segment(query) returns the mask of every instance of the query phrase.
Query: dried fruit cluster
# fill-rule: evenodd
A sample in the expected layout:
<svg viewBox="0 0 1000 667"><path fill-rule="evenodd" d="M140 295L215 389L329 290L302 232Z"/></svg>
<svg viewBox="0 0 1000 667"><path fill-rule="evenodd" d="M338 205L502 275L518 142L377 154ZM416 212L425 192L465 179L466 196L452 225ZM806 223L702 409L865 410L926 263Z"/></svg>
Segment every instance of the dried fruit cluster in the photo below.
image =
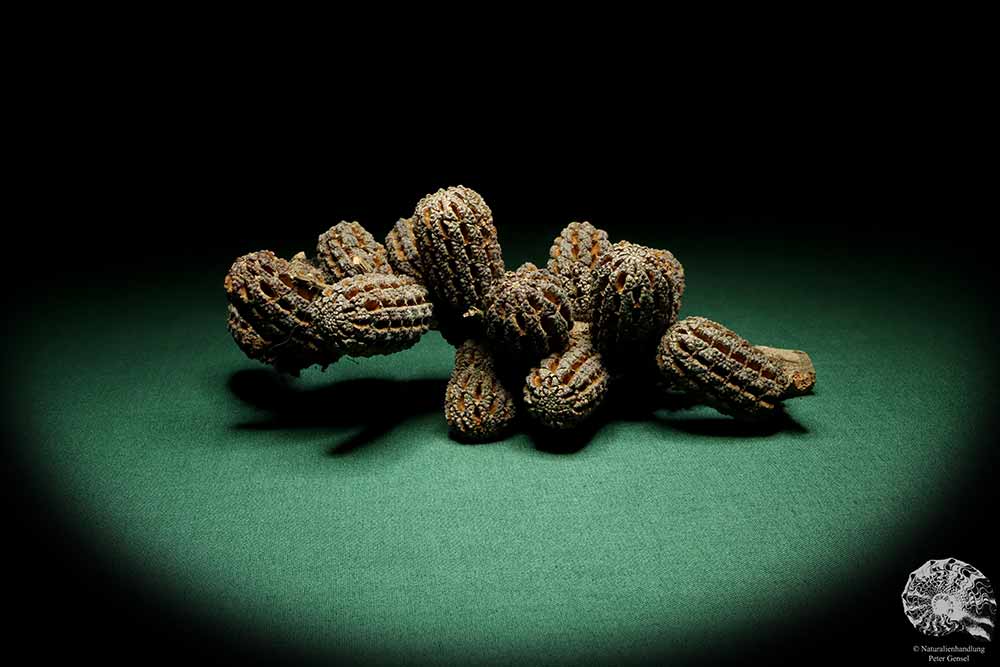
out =
<svg viewBox="0 0 1000 667"><path fill-rule="evenodd" d="M672 392L682 392L737 419L757 420L781 413L783 400L811 392L816 373L806 352L753 345L721 324L696 316L677 321L685 286L684 268L671 252L622 241L612 244L607 233L586 222L572 222L553 240L546 269L527 263L514 270L506 270L491 211L478 193L461 185L439 190L420 199L411 217L397 220L382 245L357 222L341 222L319 236L314 260L301 253L287 261L266 250L244 255L234 262L224 281L228 302L228 328L246 355L292 375L313 364L326 367L344 356L390 354L411 347L432 327L456 347L455 364L445 392L445 417L453 433L467 441L493 440L512 430L520 412L549 430L573 429L593 418L614 387L649 384L651 374Z"/></svg>

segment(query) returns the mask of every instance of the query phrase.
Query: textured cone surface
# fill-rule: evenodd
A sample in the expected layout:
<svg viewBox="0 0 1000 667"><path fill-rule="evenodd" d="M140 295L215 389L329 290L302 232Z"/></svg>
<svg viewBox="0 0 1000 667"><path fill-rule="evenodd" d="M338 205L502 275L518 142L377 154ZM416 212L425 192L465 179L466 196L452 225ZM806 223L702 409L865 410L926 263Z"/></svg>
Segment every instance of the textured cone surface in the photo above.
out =
<svg viewBox="0 0 1000 667"><path fill-rule="evenodd" d="M539 367L532 369L527 376L524 391L524 402L527 413L549 428L562 429L575 427L592 415L602 403L606 395L610 378L601 356L593 347L585 327L578 324L567 349L563 352L557 352L542 360Z"/></svg>
<svg viewBox="0 0 1000 667"><path fill-rule="evenodd" d="M415 243L420 259L424 283L430 291L440 318L458 321L470 308L482 309L484 300L493 284L504 276L504 265L491 212L481 197L471 189L459 186L440 190L421 199L415 210L413 228Z"/></svg>
<svg viewBox="0 0 1000 667"><path fill-rule="evenodd" d="M676 321L685 284L683 268L670 252L619 241L600 258L592 274L592 288L593 308L591 334L595 345L608 359L616 361L643 360L651 356L660 338L669 326Z"/></svg>
<svg viewBox="0 0 1000 667"><path fill-rule="evenodd" d="M414 218L399 219L388 234L385 245L389 263L395 272L410 276L424 283L422 266L413 230Z"/></svg>
<svg viewBox="0 0 1000 667"><path fill-rule="evenodd" d="M469 339L457 348L455 359L455 365L446 388L445 401L445 414L447 422L453 431L462 438L472 441L483 441L497 438L507 430L516 416L514 397L502 384L497 374L495 361L483 343Z"/></svg>
<svg viewBox="0 0 1000 667"><path fill-rule="evenodd" d="M569 281L573 303L573 314L577 321L590 322L593 309L591 289L592 272L598 262L612 247L606 232L596 228L588 222L571 222L555 239L550 249L550 258L547 269L554 274L564 276Z"/></svg>
<svg viewBox="0 0 1000 667"><path fill-rule="evenodd" d="M340 354L325 341L314 325L311 309L313 303L327 286L322 272L299 258L289 263L268 250L243 255L234 262L223 283L230 303L228 324L235 341L248 356L292 373L316 363L325 366L336 361Z"/></svg>
<svg viewBox="0 0 1000 667"><path fill-rule="evenodd" d="M721 412L741 419L758 419L777 412L782 398L788 390L790 379L775 362L740 336L719 323L701 317L689 317L674 324L663 337L657 352L657 363L663 376L673 386L697 395Z"/></svg>
<svg viewBox="0 0 1000 667"><path fill-rule="evenodd" d="M553 352L563 350L568 343L573 323L571 301L565 280L529 263L512 272L508 272L495 286L488 300L489 304L485 314L486 333L494 349L504 357L534 361Z"/></svg>
<svg viewBox="0 0 1000 667"><path fill-rule="evenodd" d="M321 296L313 302L311 312L318 332L343 354L363 357L396 352L413 346L429 328L434 313L426 289L409 276L390 274L371 273L346 278L325 288Z"/></svg>
<svg viewBox="0 0 1000 667"><path fill-rule="evenodd" d="M372 235L357 222L340 222L319 236L317 247L318 263L332 283L344 278L365 273L393 273L389 264L385 247L374 239Z"/></svg>

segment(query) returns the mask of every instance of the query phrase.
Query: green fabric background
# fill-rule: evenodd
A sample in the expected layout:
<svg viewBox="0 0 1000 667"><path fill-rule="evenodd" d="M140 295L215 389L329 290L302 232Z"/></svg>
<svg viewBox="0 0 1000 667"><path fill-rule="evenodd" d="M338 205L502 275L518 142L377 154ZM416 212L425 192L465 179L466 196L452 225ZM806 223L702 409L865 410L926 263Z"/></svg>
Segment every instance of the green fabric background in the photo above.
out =
<svg viewBox="0 0 1000 667"><path fill-rule="evenodd" d="M451 661L502 661L529 654L546 661L635 656L647 649L687 652L768 628L777 620L846 594L850 583L943 504L975 460L974 443L987 423L990 367L978 362L989 343L984 313L958 277L922 272L907 264L777 245L737 248L690 241L671 246L688 270L683 313L717 318L755 343L808 350L819 372L816 394L787 403L798 428L751 434L706 407L610 421L580 451L552 454L522 433L495 444L468 446L449 440L440 406L453 352L434 331L408 352L310 371L286 383L242 355L227 334L221 281L230 257L208 272L184 270L69 291L27 316L10 341L21 412L36 438L21 454L49 494L127 577L140 579L151 595L190 607L194 622L219 619L233 636L265 636L276 644L376 658ZM548 246L506 244L507 264L543 259Z"/></svg>

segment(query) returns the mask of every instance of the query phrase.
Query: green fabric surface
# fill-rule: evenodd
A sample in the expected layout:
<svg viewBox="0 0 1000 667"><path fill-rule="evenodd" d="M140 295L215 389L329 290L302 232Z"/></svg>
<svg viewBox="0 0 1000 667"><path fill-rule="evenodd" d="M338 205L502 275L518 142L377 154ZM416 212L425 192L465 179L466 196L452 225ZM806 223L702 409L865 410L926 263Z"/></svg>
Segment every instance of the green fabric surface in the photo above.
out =
<svg viewBox="0 0 1000 667"><path fill-rule="evenodd" d="M441 405L453 350L433 331L411 350L389 357L345 361L286 382L241 354L226 332L222 271L149 278L118 287L69 292L28 318L11 340L20 403L37 440L21 454L52 497L127 575L207 618L221 619L232 633L271 637L275 644L347 652L360 657L450 662L501 662L529 654L548 662L636 656L646 649L685 651L755 632L835 595L943 504L971 457L962 456L988 420L989 369L975 362L989 340L973 295L942 276L860 258L847 265L774 249L772 255L746 258L690 243L672 248L685 265L689 282L681 314L715 318L756 343L807 350L819 372L815 394L787 402L797 426L774 433L748 433L708 407L609 421L579 452L551 453L520 432L501 442L470 447L449 439ZM931 310L947 327L929 324Z"/></svg>

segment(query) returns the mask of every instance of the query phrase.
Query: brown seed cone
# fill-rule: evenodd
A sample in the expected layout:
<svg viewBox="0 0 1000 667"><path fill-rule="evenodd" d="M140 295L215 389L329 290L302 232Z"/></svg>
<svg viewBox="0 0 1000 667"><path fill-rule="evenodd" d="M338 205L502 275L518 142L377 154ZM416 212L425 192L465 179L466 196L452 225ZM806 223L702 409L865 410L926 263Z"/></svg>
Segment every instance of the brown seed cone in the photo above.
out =
<svg viewBox="0 0 1000 667"><path fill-rule="evenodd" d="M455 365L446 388L445 399L445 417L453 433L460 438L469 441L485 441L497 438L509 429L516 416L514 396L499 379L494 358L482 342L469 339L456 349Z"/></svg>
<svg viewBox="0 0 1000 667"><path fill-rule="evenodd" d="M228 324L235 341L248 356L273 365L280 370L296 374L301 369L314 364L325 366L337 360L341 354L329 345L314 327L310 310L312 303L326 286L321 272L303 260L286 261L265 250L247 254L235 260L225 278L224 287L230 304Z"/></svg>
<svg viewBox="0 0 1000 667"><path fill-rule="evenodd" d="M600 355L592 346L586 324L576 323L569 345L565 351L552 354L541 361L538 367L532 369L527 376L523 392L525 408L530 415L547 427L555 429L566 429L576 427L594 413L602 403L607 393L610 377Z"/></svg>
<svg viewBox="0 0 1000 667"><path fill-rule="evenodd" d="M590 322L593 309L591 282L592 271L600 260L612 247L606 232L596 228L588 222L571 222L555 239L550 249L550 259L547 267L550 272L566 277L570 282L574 316L578 322Z"/></svg>
<svg viewBox="0 0 1000 667"><path fill-rule="evenodd" d="M479 195L469 188L458 186L440 190L421 199L415 208L413 229L416 248L420 258L424 283L431 293L440 318L457 321L471 309L482 309L487 294L494 283L503 277L504 265L490 209Z"/></svg>
<svg viewBox="0 0 1000 667"><path fill-rule="evenodd" d="M385 247L376 241L372 235L357 222L341 221L319 236L317 246L317 262L328 278L328 282L335 282L344 278L365 273L392 273L392 268L389 264Z"/></svg>
<svg viewBox="0 0 1000 667"><path fill-rule="evenodd" d="M310 311L315 323L315 329L332 346L342 354L364 357L392 353L409 348L428 330L433 317L433 310L425 288L409 276L392 274L370 273L346 278L324 288L321 296L312 303Z"/></svg>
<svg viewBox="0 0 1000 667"><path fill-rule="evenodd" d="M674 324L663 337L657 351L657 364L665 379L673 386L701 397L707 403L723 413L740 419L755 420L779 413L780 403L791 383L791 378L771 358L734 332L719 323L700 317L689 317Z"/></svg>
<svg viewBox="0 0 1000 667"><path fill-rule="evenodd" d="M645 247L622 241L601 257L592 273L592 285L593 309L591 335L596 348L612 363L642 362L651 357L660 338L669 326L676 321L685 285L683 267L670 252Z"/></svg>
<svg viewBox="0 0 1000 667"><path fill-rule="evenodd" d="M385 241L388 261L395 272L410 276L424 283L421 259L417 248L413 228L414 220L412 217L398 220L388 234Z"/></svg>
<svg viewBox="0 0 1000 667"><path fill-rule="evenodd" d="M551 353L565 349L573 324L571 301L565 279L527 262L516 271L508 272L494 287L487 300L488 304L484 317L487 337L498 355L514 360L533 362Z"/></svg>

